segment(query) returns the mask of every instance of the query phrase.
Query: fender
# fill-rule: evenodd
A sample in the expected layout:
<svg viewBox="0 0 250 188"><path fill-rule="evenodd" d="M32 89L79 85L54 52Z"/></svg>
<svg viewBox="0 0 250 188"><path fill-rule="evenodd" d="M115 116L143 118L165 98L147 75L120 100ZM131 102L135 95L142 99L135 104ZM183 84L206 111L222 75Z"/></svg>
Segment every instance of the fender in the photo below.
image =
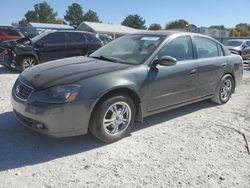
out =
<svg viewBox="0 0 250 188"><path fill-rule="evenodd" d="M31 56L35 58L37 62L38 65L39 63L40 62L38 57L37 54L36 54L32 52L19 52L17 56L17 59L20 60L20 57L27 56Z"/></svg>

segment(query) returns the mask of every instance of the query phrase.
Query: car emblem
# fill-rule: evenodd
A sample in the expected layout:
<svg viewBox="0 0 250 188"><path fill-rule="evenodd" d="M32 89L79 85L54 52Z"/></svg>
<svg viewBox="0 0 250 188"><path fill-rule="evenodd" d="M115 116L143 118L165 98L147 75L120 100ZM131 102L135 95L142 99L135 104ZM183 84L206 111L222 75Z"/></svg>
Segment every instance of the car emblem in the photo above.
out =
<svg viewBox="0 0 250 188"><path fill-rule="evenodd" d="M20 85L17 85L16 90L15 88L16 94L19 94L20 90Z"/></svg>

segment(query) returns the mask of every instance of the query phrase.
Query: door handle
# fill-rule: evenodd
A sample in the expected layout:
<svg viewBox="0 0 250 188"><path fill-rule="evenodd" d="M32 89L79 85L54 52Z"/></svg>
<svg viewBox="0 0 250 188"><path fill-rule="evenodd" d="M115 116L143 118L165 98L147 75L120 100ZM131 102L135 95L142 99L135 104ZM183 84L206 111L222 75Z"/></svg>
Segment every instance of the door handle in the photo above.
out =
<svg viewBox="0 0 250 188"><path fill-rule="evenodd" d="M221 66L222 67L226 67L227 64L226 63L222 63Z"/></svg>
<svg viewBox="0 0 250 188"><path fill-rule="evenodd" d="M195 75L197 73L197 69L192 69L190 72L191 75Z"/></svg>

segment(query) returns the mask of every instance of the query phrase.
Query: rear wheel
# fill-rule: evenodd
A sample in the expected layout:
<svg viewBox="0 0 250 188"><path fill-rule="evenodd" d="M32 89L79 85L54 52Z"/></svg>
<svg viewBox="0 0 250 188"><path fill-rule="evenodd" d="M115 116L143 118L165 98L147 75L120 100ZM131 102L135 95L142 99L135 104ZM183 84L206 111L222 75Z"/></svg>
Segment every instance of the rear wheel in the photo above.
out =
<svg viewBox="0 0 250 188"><path fill-rule="evenodd" d="M129 96L123 95L116 95L108 98L104 100L96 107L91 119L90 128L90 132L96 137L102 141L105 142L111 143L119 140L126 136L130 131L134 123L135 115L135 106L133 101Z"/></svg>
<svg viewBox="0 0 250 188"><path fill-rule="evenodd" d="M223 76L219 84L216 89L214 96L212 99L212 101L218 104L223 104L227 103L231 96L234 88L234 83L233 79L231 75L228 74Z"/></svg>
<svg viewBox="0 0 250 188"><path fill-rule="evenodd" d="M22 71L26 70L28 68L35 66L37 63L35 58L30 56L22 58L21 63L21 67Z"/></svg>

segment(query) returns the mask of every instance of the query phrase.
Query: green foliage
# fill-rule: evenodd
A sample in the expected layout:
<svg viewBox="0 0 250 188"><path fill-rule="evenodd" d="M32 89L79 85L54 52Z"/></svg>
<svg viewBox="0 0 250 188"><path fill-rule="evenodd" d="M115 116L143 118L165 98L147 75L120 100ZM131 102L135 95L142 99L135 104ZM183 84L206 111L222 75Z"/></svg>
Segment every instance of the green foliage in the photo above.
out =
<svg viewBox="0 0 250 188"><path fill-rule="evenodd" d="M149 30L161 30L162 28L160 24L154 23L150 25L148 29Z"/></svg>
<svg viewBox="0 0 250 188"><path fill-rule="evenodd" d="M68 10L66 10L66 15L64 17L65 20L69 22L69 26L70 25L74 27L78 27L82 22L83 20L84 22L84 16L83 11L81 5L77 4L78 3L74 3L68 7Z"/></svg>
<svg viewBox="0 0 250 188"><path fill-rule="evenodd" d="M177 20L167 23L167 25L165 27L166 31L168 29L189 29L191 27L191 23L190 25L186 20L182 19L178 20Z"/></svg>
<svg viewBox="0 0 250 188"><path fill-rule="evenodd" d="M18 24L20 27L24 27L28 25L28 21L27 20L23 18L23 19L18 22Z"/></svg>
<svg viewBox="0 0 250 188"><path fill-rule="evenodd" d="M239 23L241 24L237 24L235 28L230 29L230 36L235 37L249 37L250 35L250 24L244 23Z"/></svg>
<svg viewBox="0 0 250 188"><path fill-rule="evenodd" d="M145 19L144 19L138 15L136 13L135 15L131 15L127 16L121 24L125 26L126 26L137 29L146 29L145 22L146 22Z"/></svg>
<svg viewBox="0 0 250 188"><path fill-rule="evenodd" d="M51 6L46 3L48 2L42 2L44 3L39 3L34 5L34 10L30 10L25 14L25 18L19 21L19 25L22 26L27 26L28 22L33 22L50 23L55 23L57 22L56 15L57 17L57 12L54 12L54 9L50 7Z"/></svg>
<svg viewBox="0 0 250 188"><path fill-rule="evenodd" d="M91 10L90 10L84 15L84 19L82 20L90 22L96 22L101 23L101 22L96 12L95 12Z"/></svg>

